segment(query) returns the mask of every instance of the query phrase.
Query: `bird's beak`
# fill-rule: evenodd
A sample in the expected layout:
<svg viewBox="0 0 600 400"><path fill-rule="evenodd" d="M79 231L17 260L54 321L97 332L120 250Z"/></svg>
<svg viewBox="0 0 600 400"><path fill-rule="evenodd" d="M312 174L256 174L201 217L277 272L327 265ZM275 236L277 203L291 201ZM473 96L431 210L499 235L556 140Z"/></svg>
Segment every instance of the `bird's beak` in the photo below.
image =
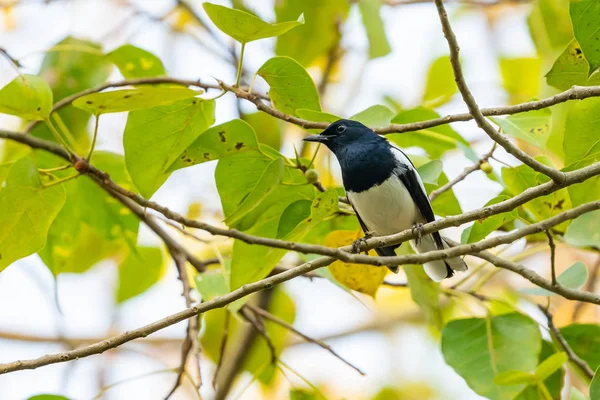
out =
<svg viewBox="0 0 600 400"><path fill-rule="evenodd" d="M327 141L328 141L329 137L325 135L324 135L316 134L318 135L313 135L303 138L303 141L312 142L316 142L323 143Z"/></svg>

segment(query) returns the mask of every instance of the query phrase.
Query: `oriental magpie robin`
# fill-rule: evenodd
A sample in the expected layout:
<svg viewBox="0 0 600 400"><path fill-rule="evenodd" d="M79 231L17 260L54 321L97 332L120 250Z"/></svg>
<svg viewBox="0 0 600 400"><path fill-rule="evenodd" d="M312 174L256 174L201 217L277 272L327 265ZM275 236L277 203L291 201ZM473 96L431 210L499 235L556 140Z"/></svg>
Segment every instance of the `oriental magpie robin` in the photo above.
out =
<svg viewBox="0 0 600 400"><path fill-rule="evenodd" d="M412 163L401 150L391 145L387 140L359 122L348 120L339 120L333 123L320 134L309 136L302 140L323 143L334 153L341 167L343 182L349 201L356 213L360 224L366 235L391 235L409 228L419 229L421 224L434 221L435 217L427 194L421 179ZM436 282L453 275L454 271L464 271L468 268L460 257L424 263L425 272ZM437 231L411 242L416 251L421 253L450 247ZM380 256L394 256L397 245L375 249ZM391 266L390 270L397 272L398 266Z"/></svg>

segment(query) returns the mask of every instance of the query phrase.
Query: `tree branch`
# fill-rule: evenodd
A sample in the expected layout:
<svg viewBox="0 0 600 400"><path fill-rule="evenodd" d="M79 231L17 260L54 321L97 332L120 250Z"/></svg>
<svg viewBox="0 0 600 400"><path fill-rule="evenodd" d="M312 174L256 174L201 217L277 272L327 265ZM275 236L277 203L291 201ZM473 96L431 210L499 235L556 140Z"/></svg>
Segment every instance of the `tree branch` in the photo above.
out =
<svg viewBox="0 0 600 400"><path fill-rule="evenodd" d="M435 0L436 6L442 27L443 32L448 44L450 52L450 60L453 70L457 86L471 114L479 127L487 133L489 137L505 149L510 154L535 170L548 176L556 183L561 183L565 181L564 173L556 169L543 164L533 158L510 142L510 140L495 129L482 113L477 104L475 99L467 86L462 70L459 57L459 47L456 38L452 29L442 0Z"/></svg>

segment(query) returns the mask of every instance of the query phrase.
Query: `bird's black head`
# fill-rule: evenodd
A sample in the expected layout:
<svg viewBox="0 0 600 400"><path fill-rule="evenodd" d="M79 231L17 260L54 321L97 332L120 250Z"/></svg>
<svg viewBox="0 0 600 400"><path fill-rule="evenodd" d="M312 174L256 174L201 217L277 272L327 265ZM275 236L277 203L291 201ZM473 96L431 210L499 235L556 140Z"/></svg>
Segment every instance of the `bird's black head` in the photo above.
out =
<svg viewBox="0 0 600 400"><path fill-rule="evenodd" d="M372 130L361 123L356 121L341 119L331 124L322 132L318 135L314 135L306 137L302 140L307 141L323 143L332 151L337 154L339 151L351 146L366 144L373 142L378 142L385 139L380 137Z"/></svg>

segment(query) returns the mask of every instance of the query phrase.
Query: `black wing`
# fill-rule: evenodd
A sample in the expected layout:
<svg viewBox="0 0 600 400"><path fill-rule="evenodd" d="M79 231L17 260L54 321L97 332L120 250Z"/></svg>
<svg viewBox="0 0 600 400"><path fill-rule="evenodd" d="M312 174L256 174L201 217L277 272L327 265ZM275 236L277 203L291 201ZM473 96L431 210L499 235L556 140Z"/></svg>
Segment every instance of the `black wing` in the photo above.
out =
<svg viewBox="0 0 600 400"><path fill-rule="evenodd" d="M427 222L433 222L435 218L430 201L415 167L407 156L399 149L392 146L393 151L398 151L397 156L398 162L394 172L406 187L421 214ZM439 232L434 232L432 235L437 246L440 250L445 248Z"/></svg>

